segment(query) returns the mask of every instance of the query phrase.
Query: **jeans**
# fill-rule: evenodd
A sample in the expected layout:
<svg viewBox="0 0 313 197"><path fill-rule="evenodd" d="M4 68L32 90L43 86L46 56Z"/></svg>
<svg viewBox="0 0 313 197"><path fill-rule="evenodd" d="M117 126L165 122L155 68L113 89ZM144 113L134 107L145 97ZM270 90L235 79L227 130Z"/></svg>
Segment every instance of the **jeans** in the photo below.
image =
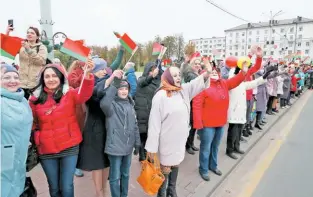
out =
<svg viewBox="0 0 313 197"><path fill-rule="evenodd" d="M224 132L224 128L222 127L207 127L202 129L198 131L198 133L200 137L200 141L199 164L200 164L199 171L202 174L208 174L209 167L212 171L217 169L217 163L218 149Z"/></svg>
<svg viewBox="0 0 313 197"><path fill-rule="evenodd" d="M110 162L109 180L110 184L111 196L114 197L127 197L128 195L129 175L132 157L132 154L124 156L118 156L108 155Z"/></svg>
<svg viewBox="0 0 313 197"><path fill-rule="evenodd" d="M48 180L50 196L53 197L74 197L74 187L73 183L74 179L74 175L76 167L78 155L73 155L71 156L67 156L59 158L51 159L46 159L40 160L43 169Z"/></svg>

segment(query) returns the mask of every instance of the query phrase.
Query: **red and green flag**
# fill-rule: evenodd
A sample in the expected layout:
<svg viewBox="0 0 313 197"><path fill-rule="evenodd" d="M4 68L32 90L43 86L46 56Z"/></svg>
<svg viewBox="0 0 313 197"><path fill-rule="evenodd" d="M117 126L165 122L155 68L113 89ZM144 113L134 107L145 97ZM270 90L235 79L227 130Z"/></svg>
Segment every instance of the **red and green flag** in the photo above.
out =
<svg viewBox="0 0 313 197"><path fill-rule="evenodd" d="M121 40L119 40L121 44L129 53L134 54L138 48L137 44L125 33L120 39Z"/></svg>
<svg viewBox="0 0 313 197"><path fill-rule="evenodd" d="M1 33L0 38L1 36L0 54L0 55L8 58L14 60L16 55L19 53L21 47L22 47L21 43L23 40L22 38L16 37L12 37Z"/></svg>
<svg viewBox="0 0 313 197"><path fill-rule="evenodd" d="M162 50L163 46L162 45L158 43L154 43L153 46L153 48L152 55L156 55L155 56L160 54Z"/></svg>
<svg viewBox="0 0 313 197"><path fill-rule="evenodd" d="M82 42L80 40L76 41L74 41L70 39L66 38L66 39L63 44L63 45L60 50L62 52L68 55L77 59L85 62L86 61L91 50L90 48L84 46Z"/></svg>

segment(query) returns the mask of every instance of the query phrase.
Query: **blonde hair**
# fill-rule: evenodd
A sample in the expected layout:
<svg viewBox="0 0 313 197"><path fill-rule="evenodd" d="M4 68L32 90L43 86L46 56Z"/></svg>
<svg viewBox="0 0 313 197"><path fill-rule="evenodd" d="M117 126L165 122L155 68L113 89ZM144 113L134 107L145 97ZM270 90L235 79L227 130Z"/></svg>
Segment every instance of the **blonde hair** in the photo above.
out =
<svg viewBox="0 0 313 197"><path fill-rule="evenodd" d="M80 61L76 60L75 61L74 60L68 69L68 73L70 73L79 66L79 62Z"/></svg>

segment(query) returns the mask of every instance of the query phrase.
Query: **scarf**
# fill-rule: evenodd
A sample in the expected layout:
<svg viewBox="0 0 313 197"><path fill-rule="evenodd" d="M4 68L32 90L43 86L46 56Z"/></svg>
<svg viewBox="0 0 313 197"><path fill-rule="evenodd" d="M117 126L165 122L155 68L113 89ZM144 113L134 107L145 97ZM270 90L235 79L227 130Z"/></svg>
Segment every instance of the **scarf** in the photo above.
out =
<svg viewBox="0 0 313 197"><path fill-rule="evenodd" d="M176 92L181 90L181 87L178 87L174 85L174 80L170 73L170 68L169 68L165 70L161 77L161 86L159 90L165 90L167 95L167 97L171 97L172 96L172 92Z"/></svg>

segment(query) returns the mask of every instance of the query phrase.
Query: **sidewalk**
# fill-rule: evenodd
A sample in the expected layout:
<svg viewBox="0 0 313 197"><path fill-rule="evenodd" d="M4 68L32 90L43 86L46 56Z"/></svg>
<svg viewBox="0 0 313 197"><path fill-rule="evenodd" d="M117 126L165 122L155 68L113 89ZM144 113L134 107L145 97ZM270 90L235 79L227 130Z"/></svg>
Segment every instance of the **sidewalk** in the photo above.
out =
<svg viewBox="0 0 313 197"><path fill-rule="evenodd" d="M238 160L234 160L225 155L227 131L227 127L225 127L224 134L220 147L219 156L219 169L223 172L223 176L220 177L214 174L210 173L211 181L207 182L203 181L198 172L199 159L197 151L195 155L190 155L186 153L186 157L180 166L177 189L178 195L180 197L200 197L209 196L216 188L236 166L241 161L240 154ZM85 171L85 176L80 178L75 178L75 197L96 197L92 180L91 173ZM140 164L137 156L134 155L131 170L129 192L129 197L146 197L140 186L136 181L136 180L140 173ZM261 132L254 129L253 134L248 140L248 143L242 143L242 149L246 151L252 148L259 138L263 136L265 131L275 123L282 115L288 111L288 109L280 109L279 113L275 115L266 117L268 122L264 127L263 131ZM37 189L38 197L49 197L49 191L45 175L44 174L40 165L38 165L30 174ZM199 141L196 137L195 143L199 148ZM295 102L297 99L291 101Z"/></svg>

